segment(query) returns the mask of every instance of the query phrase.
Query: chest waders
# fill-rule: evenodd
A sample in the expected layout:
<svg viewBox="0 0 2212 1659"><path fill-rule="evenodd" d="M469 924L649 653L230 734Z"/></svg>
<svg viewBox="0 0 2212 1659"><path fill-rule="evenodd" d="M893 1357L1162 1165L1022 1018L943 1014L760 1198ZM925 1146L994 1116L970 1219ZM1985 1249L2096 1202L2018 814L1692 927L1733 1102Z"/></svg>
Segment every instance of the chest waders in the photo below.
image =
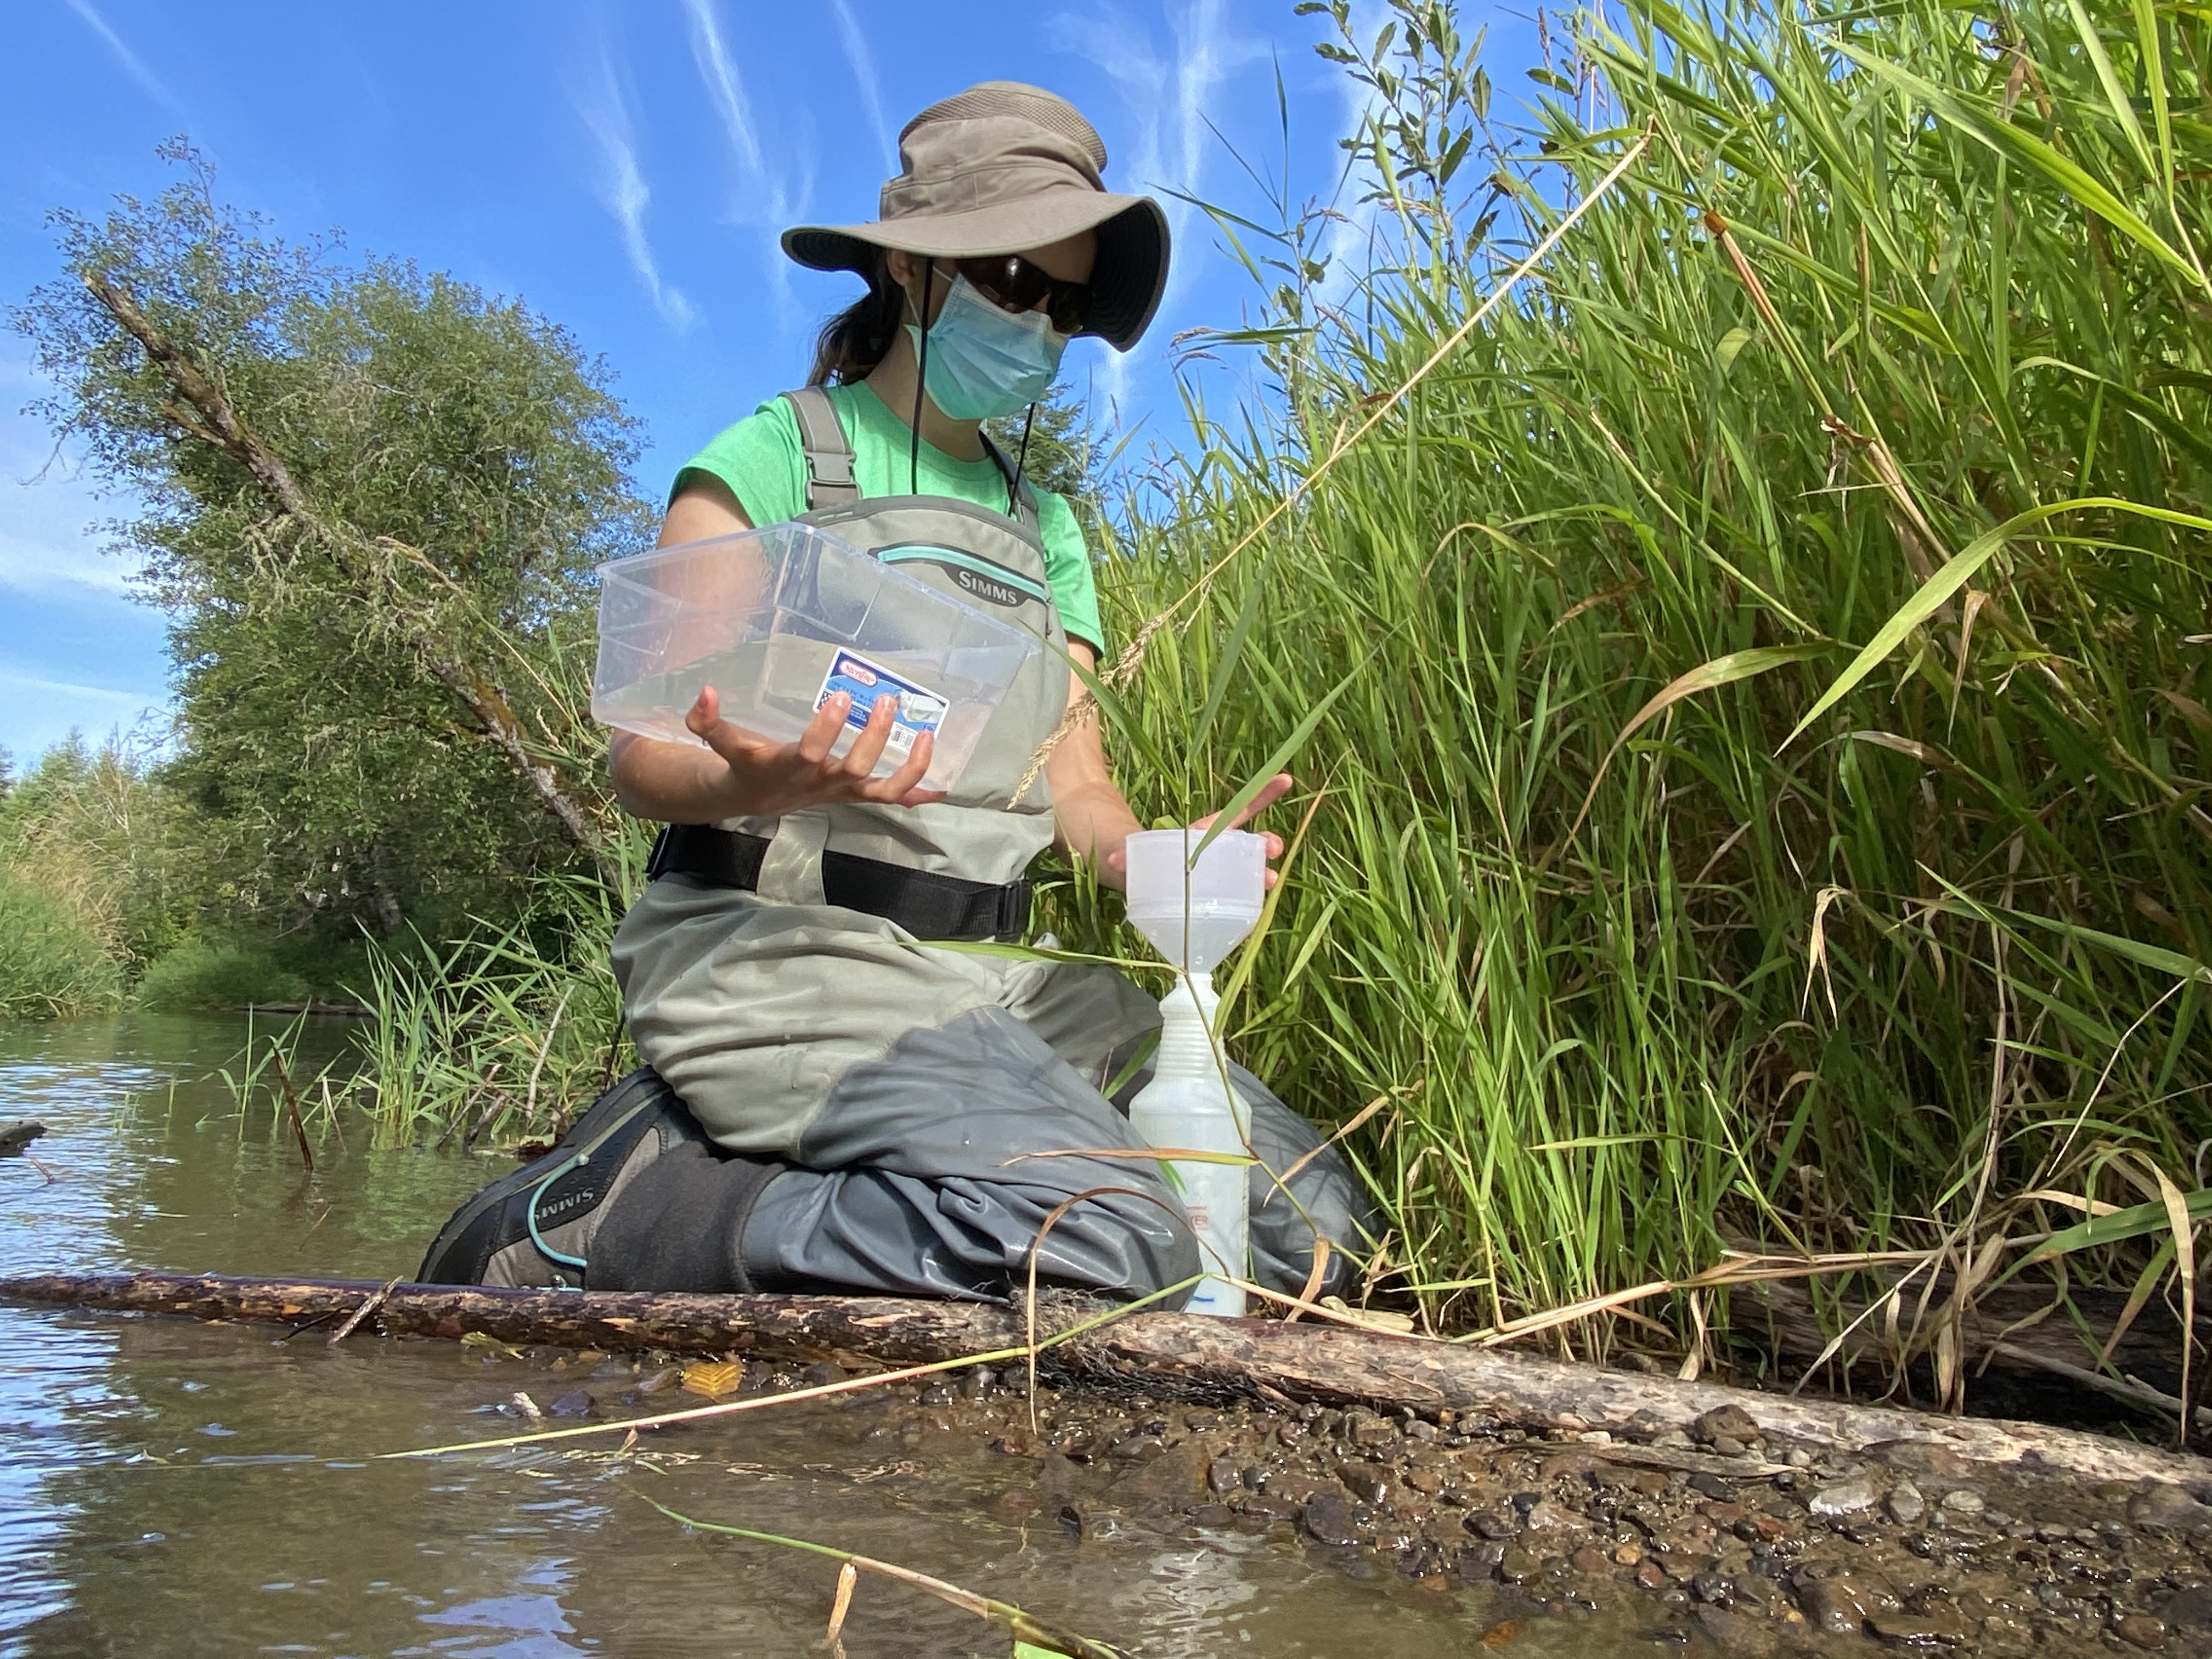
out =
<svg viewBox="0 0 2212 1659"><path fill-rule="evenodd" d="M946 801L917 808L857 804L666 830L656 845L650 883L619 927L611 951L633 1039L649 1068L586 1112L554 1154L488 1189L447 1231L476 1230L486 1247L449 1253L451 1276L620 1289L839 1290L974 1297L1003 1296L1021 1279L1046 1218L1076 1194L1111 1188L1067 1208L1037 1249L1039 1282L1136 1297L1197 1273L1198 1248L1156 1164L1127 1158L1033 1155L1142 1146L1102 1087L1158 1028L1156 1000L1105 967L1017 960L933 947L931 941L1020 937L1029 920L1028 866L1054 834L1048 791L1042 779L1018 802L1012 792L1066 706L1070 675L1029 486L1003 459L1013 516L941 495L860 498L846 436L825 396L790 392L807 462L809 522L927 583L1032 630L1046 646L1010 690ZM1351 1170L1310 1127L1240 1068L1261 1160L1251 1189L1255 1272L1292 1291L1304 1284L1316 1229L1332 1240L1334 1289L1378 1231ZM1266 1172L1304 1163L1286 1196Z"/></svg>

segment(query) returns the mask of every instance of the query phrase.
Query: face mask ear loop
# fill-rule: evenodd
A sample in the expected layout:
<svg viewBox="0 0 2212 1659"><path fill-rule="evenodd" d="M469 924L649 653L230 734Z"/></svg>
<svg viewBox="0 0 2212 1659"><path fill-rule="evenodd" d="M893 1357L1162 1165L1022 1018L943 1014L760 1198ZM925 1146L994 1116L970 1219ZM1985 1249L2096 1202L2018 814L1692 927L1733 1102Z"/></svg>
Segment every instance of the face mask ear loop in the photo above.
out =
<svg viewBox="0 0 2212 1659"><path fill-rule="evenodd" d="M1018 483L1024 473L1026 453L1029 447L1037 404L1033 402L1028 406L1012 477L1008 480L1008 500L1006 510L1009 516L1016 514L1018 495Z"/></svg>
<svg viewBox="0 0 2212 1659"><path fill-rule="evenodd" d="M910 438L909 473L909 495L918 495L918 458L921 441L920 431L926 386L926 374L930 332L929 309L934 271L934 261L933 258L926 263L924 283L920 314L921 323L916 374L917 380Z"/></svg>

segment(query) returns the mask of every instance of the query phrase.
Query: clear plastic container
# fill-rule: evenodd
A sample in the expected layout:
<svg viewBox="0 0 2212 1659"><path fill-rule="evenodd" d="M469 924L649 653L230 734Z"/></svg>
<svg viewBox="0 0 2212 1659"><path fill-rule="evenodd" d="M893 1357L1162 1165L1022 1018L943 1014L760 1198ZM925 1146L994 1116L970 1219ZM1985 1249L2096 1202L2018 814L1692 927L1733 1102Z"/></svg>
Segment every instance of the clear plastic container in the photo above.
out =
<svg viewBox="0 0 2212 1659"><path fill-rule="evenodd" d="M897 695L900 712L874 775L888 775L904 763L921 732L933 732L935 746L924 787L951 788L973 754L994 711L1025 665L1042 649L1038 637L982 613L808 525L784 524L638 555L602 565L598 653L591 711L601 723L651 738L696 744L684 719L703 685L717 689L724 719L778 741L796 740L834 690L852 691L855 706L834 752L846 752L880 694Z"/></svg>
<svg viewBox="0 0 2212 1659"><path fill-rule="evenodd" d="M1129 919L1168 962L1191 974L1208 974L1258 921L1265 899L1266 837L1249 832L1223 831L1192 862L1190 858L1206 834L1197 828L1136 832L1127 838L1127 913Z"/></svg>

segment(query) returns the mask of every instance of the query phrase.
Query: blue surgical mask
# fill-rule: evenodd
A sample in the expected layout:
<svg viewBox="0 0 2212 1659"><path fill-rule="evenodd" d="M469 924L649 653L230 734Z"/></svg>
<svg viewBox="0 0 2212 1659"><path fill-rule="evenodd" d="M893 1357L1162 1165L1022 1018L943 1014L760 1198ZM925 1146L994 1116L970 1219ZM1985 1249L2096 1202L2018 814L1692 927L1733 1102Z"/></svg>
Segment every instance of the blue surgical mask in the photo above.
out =
<svg viewBox="0 0 2212 1659"><path fill-rule="evenodd" d="M1057 371L1067 339L1053 331L1043 312L1011 313L988 301L963 277L956 276L929 335L926 369L927 392L944 415L957 420L981 420L1012 414L1044 396ZM920 355L921 330L911 323L906 326Z"/></svg>

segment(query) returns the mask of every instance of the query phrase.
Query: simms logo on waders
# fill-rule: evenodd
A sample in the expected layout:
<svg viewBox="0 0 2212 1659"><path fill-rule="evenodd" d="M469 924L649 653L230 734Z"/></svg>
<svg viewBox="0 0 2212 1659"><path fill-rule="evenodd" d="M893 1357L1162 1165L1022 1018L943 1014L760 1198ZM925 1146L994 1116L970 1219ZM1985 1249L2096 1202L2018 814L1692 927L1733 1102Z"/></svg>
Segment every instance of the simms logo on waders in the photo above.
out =
<svg viewBox="0 0 2212 1659"><path fill-rule="evenodd" d="M963 567L954 567L950 572L957 584L973 595L999 606L1011 608L1023 604L1025 596L1012 586Z"/></svg>

